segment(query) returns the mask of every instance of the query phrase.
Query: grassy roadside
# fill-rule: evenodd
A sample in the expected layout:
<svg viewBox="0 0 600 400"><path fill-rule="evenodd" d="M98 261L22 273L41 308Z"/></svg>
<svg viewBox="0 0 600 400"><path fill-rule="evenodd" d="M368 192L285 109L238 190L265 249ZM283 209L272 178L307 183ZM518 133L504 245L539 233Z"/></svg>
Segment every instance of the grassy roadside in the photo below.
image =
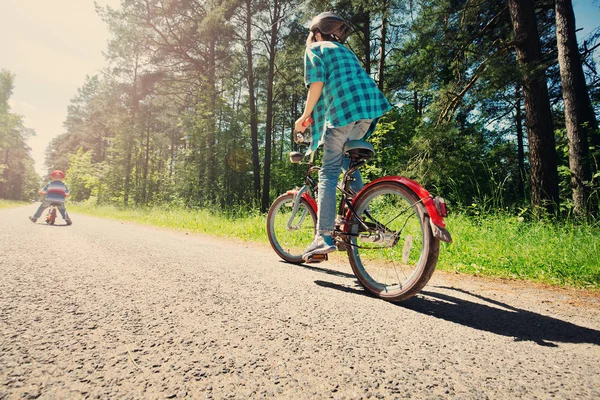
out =
<svg viewBox="0 0 600 400"><path fill-rule="evenodd" d="M483 218L472 218L461 215L455 215L446 220L455 241L450 245L444 244L440 254L439 269L465 273L535 281L558 286L568 286L600 289L600 228L587 225L576 225L572 223L552 223L547 221L525 222L515 217L503 215L490 215Z"/></svg>
<svg viewBox="0 0 600 400"><path fill-rule="evenodd" d="M193 210L166 208L144 209L125 209L109 206L98 207L81 204L68 204L68 212L78 212L100 217L140 223L153 226L182 230L195 233L202 233L214 236L237 238L249 241L268 243L265 226L267 218L259 215L240 218L232 218L207 210Z"/></svg>
<svg viewBox="0 0 600 400"><path fill-rule="evenodd" d="M29 204L32 204L30 203L29 203L21 201L15 201L0 199L0 209L2 208L6 208L22 206Z"/></svg>
<svg viewBox="0 0 600 400"><path fill-rule="evenodd" d="M442 243L438 265L438 269L463 273L534 281L557 286L570 286L579 288L600 289L600 228L587 225L577 225L565 223L535 222L528 223L511 216L491 215L484 218L473 218L458 214L450 216L446 222L455 242L451 244ZM225 237L233 237L248 241L268 243L265 226L266 218L263 214L240 217L232 217L205 210L159 209L120 209L113 207L98 207L70 204L68 210L97 216L136 222L149 225Z"/></svg>

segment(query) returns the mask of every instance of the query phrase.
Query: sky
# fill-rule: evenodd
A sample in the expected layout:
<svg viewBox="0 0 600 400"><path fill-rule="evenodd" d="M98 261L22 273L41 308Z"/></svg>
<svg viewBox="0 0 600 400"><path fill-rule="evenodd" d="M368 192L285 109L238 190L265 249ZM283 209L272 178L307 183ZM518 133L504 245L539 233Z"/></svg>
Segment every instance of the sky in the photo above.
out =
<svg viewBox="0 0 600 400"><path fill-rule="evenodd" d="M93 76L107 65L102 54L105 50L109 36L108 28L95 12L94 0L0 0L0 69L7 69L15 75L14 90L9 104L12 112L23 116L26 127L34 129L37 135L29 140L37 173L45 175L44 161L45 149L53 138L65 132L63 125L67 115L67 108L71 99L77 94L77 89L83 85L86 75ZM579 41L600 24L600 0L573 0L578 28L584 28L577 34ZM101 6L119 7L120 0L95 0Z"/></svg>
<svg viewBox="0 0 600 400"><path fill-rule="evenodd" d="M9 104L12 112L23 116L26 127L34 129L37 135L29 140L36 170L41 176L46 174L44 167L45 149L54 137L64 132L63 123L67 115L67 107L70 101L77 93L77 89L83 85L86 75L94 75L107 65L102 54L106 48L109 35L107 27L96 13L93 0L0 0L0 69L6 69L15 75L14 88ZM95 0L101 6L119 7L120 0Z"/></svg>

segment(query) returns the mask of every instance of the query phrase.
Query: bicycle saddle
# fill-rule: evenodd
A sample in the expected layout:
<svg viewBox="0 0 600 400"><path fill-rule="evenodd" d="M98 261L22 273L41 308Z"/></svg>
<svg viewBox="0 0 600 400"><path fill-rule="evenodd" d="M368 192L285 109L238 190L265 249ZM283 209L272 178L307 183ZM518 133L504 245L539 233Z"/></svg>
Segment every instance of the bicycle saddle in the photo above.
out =
<svg viewBox="0 0 600 400"><path fill-rule="evenodd" d="M293 163L300 163L303 158L304 158L304 154L299 152L295 152L295 151L289 153L290 161Z"/></svg>
<svg viewBox="0 0 600 400"><path fill-rule="evenodd" d="M363 159L365 160L371 158L374 154L374 150L373 146L369 143L363 140L352 140L345 143L343 150L345 156L354 159Z"/></svg>

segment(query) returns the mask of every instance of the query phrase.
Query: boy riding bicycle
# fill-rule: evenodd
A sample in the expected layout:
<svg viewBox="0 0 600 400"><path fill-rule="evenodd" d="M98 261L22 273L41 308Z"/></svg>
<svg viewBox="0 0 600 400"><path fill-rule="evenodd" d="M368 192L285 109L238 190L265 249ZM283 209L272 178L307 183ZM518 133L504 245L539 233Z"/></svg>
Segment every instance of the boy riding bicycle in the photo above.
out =
<svg viewBox="0 0 600 400"><path fill-rule="evenodd" d="M390 110L391 106L373 80L361 66L355 54L343 45L350 32L350 24L330 11L315 16L311 23L304 60L305 64L305 83L309 90L304 111L295 124L296 131L303 132L307 129L306 122L312 115L312 142L307 154L317 149L319 145L323 144L322 166L319 172L317 233L313 242L306 250L302 257L305 261L315 255L327 254L336 250L331 234L336 219L336 186L342 168L347 169L348 160L343 158L343 148L345 141L366 138L374 131L378 118ZM357 170L354 176L353 188L356 192L363 186L360 174Z"/></svg>
<svg viewBox="0 0 600 400"><path fill-rule="evenodd" d="M67 225L71 225L72 222L67 213L65 206L64 207L65 198L69 196L70 192L66 185L62 181L65 177L64 171L56 170L50 174L50 182L39 191L39 194L45 195L44 199L35 214L28 218L34 223L36 223L38 218L41 216L44 210L54 204L56 204L58 209Z"/></svg>

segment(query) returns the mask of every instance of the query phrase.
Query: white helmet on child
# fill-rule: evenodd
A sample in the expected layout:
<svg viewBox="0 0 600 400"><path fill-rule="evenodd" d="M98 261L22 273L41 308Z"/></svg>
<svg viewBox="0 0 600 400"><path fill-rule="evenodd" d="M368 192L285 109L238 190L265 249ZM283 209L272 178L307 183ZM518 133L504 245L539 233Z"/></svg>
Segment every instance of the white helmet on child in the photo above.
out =
<svg viewBox="0 0 600 400"><path fill-rule="evenodd" d="M341 43L344 43L351 31L350 25L346 20L331 12L323 12L312 19L310 29L311 32L320 32L328 40L332 39Z"/></svg>

